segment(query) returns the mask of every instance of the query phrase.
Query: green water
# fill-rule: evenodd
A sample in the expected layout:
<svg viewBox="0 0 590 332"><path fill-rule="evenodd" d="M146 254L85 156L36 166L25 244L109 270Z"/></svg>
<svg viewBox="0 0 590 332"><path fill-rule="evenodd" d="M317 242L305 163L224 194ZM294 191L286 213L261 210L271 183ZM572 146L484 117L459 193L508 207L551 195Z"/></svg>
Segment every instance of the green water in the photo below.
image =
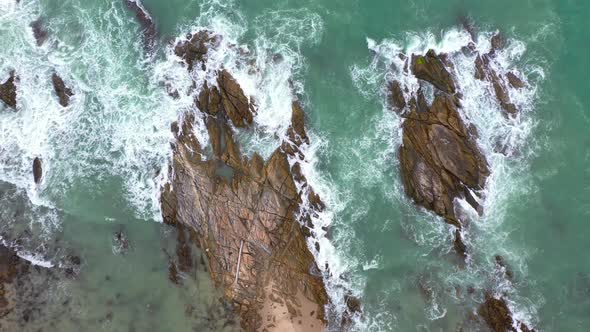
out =
<svg viewBox="0 0 590 332"><path fill-rule="evenodd" d="M122 1L36 0L0 0L0 73L3 79L11 67L17 69L23 83L19 114L0 108L0 180L20 187L18 198L0 199L4 211L12 210L20 199L21 219L2 213L2 230L16 237L22 229L31 228L35 236L28 246L46 251L49 260L60 255L51 242L75 251L84 260L78 278L61 283L53 301L70 293L76 300L64 315L51 310L26 329L42 326L49 331L120 331L145 330L154 331L231 330L203 265L179 287L169 282L167 252L174 252L174 231L159 223L154 177L168 158L169 126L190 104L168 98L160 83L165 76L181 81L180 70L166 59L165 45L196 26L225 27L243 43L283 54L293 64L291 76L302 88L309 128L317 145L312 171L329 206L334 254L323 256L363 300L364 321L355 328L365 331L455 331L475 309L483 291L501 285L493 276L493 255L501 254L515 275L508 292L518 312L540 331L587 331L590 327L590 261L585 257L590 233L590 99L586 65L590 52L586 44L590 29L590 4L584 1L436 1L432 0L392 1L324 0L286 1L255 0L207 2L192 0L146 0L142 2L158 25L160 49L155 58L146 57L136 21ZM500 178L490 197L494 202L472 229L473 260L464 268L452 254L450 230L437 219L413 206L403 195L396 159L399 119L383 108L382 73L370 69L372 58L366 41L392 39L404 47L406 32L432 33L439 38L458 26L459 16L470 16L480 32L499 30L527 47L520 59L508 65L526 73L537 89L523 120L532 128L518 145L519 156L513 159L496 156ZM49 74L57 69L76 93L71 107L64 111L54 102ZM41 190L35 190L29 174L31 158L41 154L48 166ZM37 47L27 24L41 15L51 34L43 48ZM132 248L125 256L113 251L113 234L124 227ZM272 140L260 140L252 150L273 151ZM421 289L429 287L434 295L429 300ZM470 285L478 290L473 296L465 293ZM490 123L476 123L480 131ZM187 315L188 304L197 308ZM542 69L542 76L530 68Z"/></svg>

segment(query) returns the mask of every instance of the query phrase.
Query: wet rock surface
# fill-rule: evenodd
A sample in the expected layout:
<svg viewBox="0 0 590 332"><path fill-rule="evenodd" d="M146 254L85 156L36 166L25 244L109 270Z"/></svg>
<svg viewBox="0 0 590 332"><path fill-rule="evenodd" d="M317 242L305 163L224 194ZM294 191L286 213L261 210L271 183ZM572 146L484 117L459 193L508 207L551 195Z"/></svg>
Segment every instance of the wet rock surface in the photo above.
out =
<svg viewBox="0 0 590 332"><path fill-rule="evenodd" d="M139 0L125 0L125 3L128 9L134 13L136 18L139 23L141 27L144 40L144 45L148 50L152 50L155 44L156 39L157 35L157 31L155 23L151 16L143 6Z"/></svg>
<svg viewBox="0 0 590 332"><path fill-rule="evenodd" d="M405 120L402 126L403 132L403 143L400 148L399 155L401 165L402 177L406 192L416 203L434 212L444 218L446 222L461 228L461 224L455 214L454 199L464 197L467 191L477 191L482 190L489 172L485 159L477 147L474 140L467 130L458 112L460 105L456 97L445 95L438 95L425 112L420 112L414 107L405 116ZM478 204L474 201L474 209L479 209Z"/></svg>
<svg viewBox="0 0 590 332"><path fill-rule="evenodd" d="M169 171L170 182L163 188L161 199L163 218L167 224L188 227L194 231L195 240L206 255L210 274L216 286L224 291L225 299L235 313L239 314L242 328L247 331L266 330L288 330L298 323L298 327L311 331L320 331L326 325L324 307L329 303L322 276L306 243L304 232L296 217L302 200L296 186L288 155L299 152L298 145L306 141L303 112L298 103L293 104L293 123L289 132L296 141L287 143L276 149L267 161L257 154L247 157L241 151L231 126L248 128L252 122L255 107L229 72L221 69L217 73L217 89L210 81L205 83L195 103L199 110L185 114L180 122L173 124L172 129L176 139ZM186 62L190 71L196 63L205 69L208 49L221 37L202 30L176 46L176 54ZM197 116L203 118L209 133L212 156L205 159L206 152L193 133L193 124ZM171 279L178 280L175 273L171 273ZM171 272L182 268L175 266ZM287 152L283 147L291 147Z"/></svg>
<svg viewBox="0 0 590 332"><path fill-rule="evenodd" d="M433 50L429 50L425 55L412 55L412 73L419 79L427 81L431 83L440 90L450 94L455 93L455 83L447 69L440 54L438 56Z"/></svg>
<svg viewBox="0 0 590 332"><path fill-rule="evenodd" d="M36 157L33 161L33 175L34 181L37 185L38 184L41 182L43 176L42 161L39 157Z"/></svg>
<svg viewBox="0 0 590 332"><path fill-rule="evenodd" d="M0 98L7 106L12 108L16 108L16 88L15 81L18 79L15 75L15 71L11 71L7 80L0 84Z"/></svg>
<svg viewBox="0 0 590 332"><path fill-rule="evenodd" d="M69 105L71 96L73 96L73 91L68 87L66 85L62 78L56 73L52 73L52 82L55 92L58 97L59 102L61 106L66 107Z"/></svg>
<svg viewBox="0 0 590 332"><path fill-rule="evenodd" d="M517 326L521 332L534 332L535 330L530 328L522 322L514 320L506 302L503 298L497 298L488 293L485 296L485 300L479 307L477 311L478 315L482 318L491 330L495 332L505 332L510 331L517 332L519 331L514 327Z"/></svg>

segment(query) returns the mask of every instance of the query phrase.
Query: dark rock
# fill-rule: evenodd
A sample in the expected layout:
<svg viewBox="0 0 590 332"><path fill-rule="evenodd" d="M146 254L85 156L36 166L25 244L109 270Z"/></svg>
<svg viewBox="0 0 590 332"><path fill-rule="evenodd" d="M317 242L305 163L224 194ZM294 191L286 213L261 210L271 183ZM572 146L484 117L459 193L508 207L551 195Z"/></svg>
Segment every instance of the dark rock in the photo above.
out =
<svg viewBox="0 0 590 332"><path fill-rule="evenodd" d="M60 105L64 107L68 107L70 100L70 98L73 94L72 90L66 86L63 80L57 73L53 73L52 77L52 81L54 89L59 100Z"/></svg>
<svg viewBox="0 0 590 332"><path fill-rule="evenodd" d="M511 101L507 89L503 80L488 63L491 61L489 55L477 55L475 62L475 78L481 80L487 81L491 83L495 94L500 104L500 105L507 115L514 116L518 111L515 105Z"/></svg>
<svg viewBox="0 0 590 332"><path fill-rule="evenodd" d="M38 184L41 182L43 175L42 164L42 160L38 157L36 157L33 162L33 171L34 181L37 185Z"/></svg>
<svg viewBox="0 0 590 332"><path fill-rule="evenodd" d="M502 34L498 33L491 38L491 49L490 53L494 53L499 50L501 50L505 48L507 44L506 38L502 35Z"/></svg>
<svg viewBox="0 0 590 332"><path fill-rule="evenodd" d="M418 113L415 109L410 111L402 126L403 132L403 141L399 155L401 166L402 178L406 192L414 201L444 218L448 223L461 227L455 215L453 203L455 198L463 197L466 187L475 190L482 189L489 174L488 167L484 157L478 149L474 140L468 133L459 115L456 103L451 96L438 95L427 112Z"/></svg>
<svg viewBox="0 0 590 332"><path fill-rule="evenodd" d="M125 0L127 8L133 12L141 26L144 39L144 43L145 47L151 50L153 49L157 35L157 31L155 23L150 15L141 4L139 0Z"/></svg>
<svg viewBox="0 0 590 332"><path fill-rule="evenodd" d="M206 30L202 30L193 35L194 36L189 35L186 41L178 43L175 48L175 54L184 60L188 65L189 71L192 71L195 62L200 62L202 67L204 65L209 47L214 47L218 46L221 39L221 37Z"/></svg>
<svg viewBox="0 0 590 332"><path fill-rule="evenodd" d="M510 85L515 88L519 89L524 87L525 85L523 81L517 76L512 72L508 72L506 75L507 78Z"/></svg>
<svg viewBox="0 0 590 332"><path fill-rule="evenodd" d="M460 15L458 19L459 22L463 29L468 32L472 40L475 41L477 38L477 34L475 25L472 19L468 16L464 15Z"/></svg>
<svg viewBox="0 0 590 332"><path fill-rule="evenodd" d="M16 108L16 87L15 82L18 78L15 76L15 72L11 71L8 79L4 83L0 84L0 99L8 106L12 108Z"/></svg>
<svg viewBox="0 0 590 332"><path fill-rule="evenodd" d="M44 28L43 23L44 23L42 19L38 18L37 20L33 21L30 25L31 28L33 32L33 35L35 39L38 46L42 46L47 39L49 34L48 35L48 31Z"/></svg>
<svg viewBox="0 0 590 332"><path fill-rule="evenodd" d="M477 311L479 315L494 332L504 332L509 331L518 332L513 326L514 320L505 300L502 298L498 299L486 292L485 298L485 302L480 305ZM516 322L518 326L520 326L521 331L525 331L534 332L534 330L529 328L522 322Z"/></svg>
<svg viewBox="0 0 590 332"><path fill-rule="evenodd" d="M443 63L433 50L429 50L424 56L420 55L412 55L412 71L417 78L432 83L435 87L444 92L451 94L455 93L455 83L453 79Z"/></svg>
<svg viewBox="0 0 590 332"><path fill-rule="evenodd" d="M221 100L226 113L236 127L244 127L251 124L253 120L253 112L254 114L253 106L245 95L239 84L227 70L222 70L218 77L218 83L221 94Z"/></svg>
<svg viewBox="0 0 590 332"><path fill-rule="evenodd" d="M392 106L393 110L399 113L406 107L406 103L405 99L400 83L396 80L390 82L388 87L389 95L388 94L390 105Z"/></svg>

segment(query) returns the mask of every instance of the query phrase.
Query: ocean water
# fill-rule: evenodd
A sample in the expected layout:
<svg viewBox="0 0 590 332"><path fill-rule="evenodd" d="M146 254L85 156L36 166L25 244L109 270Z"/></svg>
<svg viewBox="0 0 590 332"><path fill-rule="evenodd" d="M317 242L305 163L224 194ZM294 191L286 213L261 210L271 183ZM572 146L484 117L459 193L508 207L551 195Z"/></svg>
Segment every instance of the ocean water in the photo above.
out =
<svg viewBox="0 0 590 332"><path fill-rule="evenodd" d="M239 133L246 151L270 155L289 126L292 88L304 102L312 144L307 148L303 171L329 208L313 221L321 250L316 256L319 266L331 265L325 280L334 305L330 310L335 320L341 312L343 289L349 289L362 299L363 316L351 329L359 331L455 331L462 324L467 330L478 329L467 322L486 290L506 295L515 316L542 331L587 331L590 327L590 260L585 256L590 234L590 99L586 65L590 52L585 42L590 31L590 4L584 1L468 1L300 0L294 1L142 0L159 28L155 52L146 52L137 22L122 0L0 0L0 81L13 69L19 74L18 113L0 107L0 229L4 242L18 246L21 255L43 265L57 265L72 251L83 260L77 278L61 280L49 289L48 307L21 330L80 331L80 326L89 331L235 331L235 321L225 315L204 266L200 265L177 287L168 280L168 254L174 252L175 231L162 224L158 206L159 188L170 152L170 123L191 106L192 96L169 97L165 85L188 92L191 80L175 58L170 45L190 31L205 27L224 35L224 44L209 62L229 69L260 106L255 133ZM397 73L389 71L396 52L421 52L430 48L450 52L463 46L469 37L459 24L462 17L470 17L477 31L477 48L487 50L489 37L498 30L509 39L509 47L500 54L496 70L518 72L529 83L524 90L509 92L523 113L515 121L503 118L485 86L473 79L472 59L462 55L452 57L459 85L465 92L465 121L474 125L480 134L478 142L490 162L492 174L487 184L484 217L474 216L466 237L471 254L466 264L460 264L452 252L452 230L435 217L413 205L403 194L396 154L400 141L400 119L385 108L384 81ZM57 104L50 78L55 70L76 93L66 109ZM42 47L36 45L29 23L40 17L50 36ZM239 52L232 44L246 47L258 70L252 72L236 64ZM43 158L45 177L39 186L34 185L30 168L35 157ZM514 276L508 283L494 264L494 255L501 255ZM128 237L130 249L121 253L112 236L121 231ZM499 143L508 155L496 152ZM278 53L283 61L271 61Z"/></svg>

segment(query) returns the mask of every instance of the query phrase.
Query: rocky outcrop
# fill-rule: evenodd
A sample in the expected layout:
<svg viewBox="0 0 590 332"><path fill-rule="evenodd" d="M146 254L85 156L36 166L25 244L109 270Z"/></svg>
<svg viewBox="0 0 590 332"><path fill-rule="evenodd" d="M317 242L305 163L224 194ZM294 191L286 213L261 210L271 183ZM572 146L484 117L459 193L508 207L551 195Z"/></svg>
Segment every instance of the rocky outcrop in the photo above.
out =
<svg viewBox="0 0 590 332"><path fill-rule="evenodd" d="M42 46L45 42L47 39L49 35L48 31L45 29L43 20L40 18L37 19L30 24L30 26L33 32L33 35L36 41L37 45L38 46Z"/></svg>
<svg viewBox="0 0 590 332"><path fill-rule="evenodd" d="M504 298L496 298L491 295L492 294L486 293L484 302L479 306L477 311L480 317L482 318L492 331L497 332L508 332L506 331L517 332L534 332L535 330L528 327L524 322L516 321L513 319L512 314ZM514 328L518 326L518 329Z"/></svg>
<svg viewBox="0 0 590 332"><path fill-rule="evenodd" d="M430 50L424 55L412 55L412 73L419 79L427 81L431 83L440 90L450 94L455 93L456 90L454 81L445 66L440 55L438 57L434 50Z"/></svg>
<svg viewBox="0 0 590 332"><path fill-rule="evenodd" d="M15 81L19 79L15 76L15 72L11 71L8 79L4 82L0 84L0 99L8 106L12 108L16 108L16 88Z"/></svg>
<svg viewBox="0 0 590 332"><path fill-rule="evenodd" d="M403 135L402 145L398 148L402 179L406 193L416 203L444 218L446 222L456 226L454 248L460 256L466 257L467 249L461 238L462 224L455 212L454 199L465 198L481 215L482 209L474 195L483 189L489 173L487 162L477 146L474 135L464 124L460 114L461 98L454 79L449 71L446 56L436 54L432 49L424 55L412 55L411 73L421 80L421 87L409 96L409 101L405 100L404 91L409 92L408 88L395 81L389 83L390 99L390 106L405 119L402 125ZM435 90L433 101L428 103L422 89L423 84L432 84Z"/></svg>
<svg viewBox="0 0 590 332"><path fill-rule="evenodd" d="M287 331L291 330L320 331L325 327L325 310L328 300L321 273L308 247L302 227L296 218L302 200L295 184L294 171L287 158L306 138L302 111L298 103L294 103L292 135L301 139L290 143L292 149L286 152L281 145L266 161L256 153L250 157L243 154L234 136L230 123L237 127L249 127L252 122L255 107L229 72L222 69L215 74L218 88L206 81L195 103L198 109L184 115L181 121L173 124L172 130L176 139L172 146L173 154L169 171L169 183L163 188L161 199L163 219L168 224L189 227L196 233L195 239L208 258L209 272L216 286L223 289L226 300L241 318L241 325L244 330ZM176 46L176 54L185 60L190 71L197 62L205 69L207 51L219 37L207 32L200 32ZM202 117L208 129L211 151L202 146L193 133L194 117ZM171 267L171 279L177 280L174 271L177 267Z"/></svg>
<svg viewBox="0 0 590 332"><path fill-rule="evenodd" d="M445 95L437 95L433 102L425 112L419 112L415 107L405 116L405 120L402 126L403 132L403 142L399 152L403 180L407 194L417 203L436 213L444 218L447 222L460 228L461 226L455 214L453 202L454 198L470 196L472 191L482 190L489 172L485 159L477 147L473 139L463 123L458 112L459 101L456 97ZM469 200L477 211L481 209L475 200Z"/></svg>
<svg viewBox="0 0 590 332"><path fill-rule="evenodd" d="M142 31L144 39L144 43L145 47L149 50L153 49L157 35L157 32L155 23L150 15L140 2L140 0L125 0L126 5L128 9L132 11L135 15L137 20L140 24Z"/></svg>
<svg viewBox="0 0 590 332"><path fill-rule="evenodd" d="M52 78L52 82L55 92L58 97L60 105L64 107L66 107L69 105L70 99L73 94L72 90L66 86L64 81L63 80L57 73L53 73Z"/></svg>

